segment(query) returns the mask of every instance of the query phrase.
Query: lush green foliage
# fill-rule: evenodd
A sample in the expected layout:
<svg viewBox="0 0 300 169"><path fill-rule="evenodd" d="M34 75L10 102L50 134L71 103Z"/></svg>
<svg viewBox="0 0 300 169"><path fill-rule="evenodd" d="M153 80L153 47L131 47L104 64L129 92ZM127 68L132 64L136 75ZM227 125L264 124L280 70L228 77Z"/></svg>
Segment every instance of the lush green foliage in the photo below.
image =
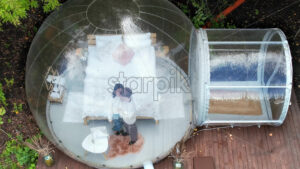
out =
<svg viewBox="0 0 300 169"><path fill-rule="evenodd" d="M212 20L213 19L213 15L211 14L209 9L207 7L204 1L199 2L195 0L191 0L193 7L195 7L197 9L194 16L192 17L192 21L194 24L196 28L198 28L204 26L208 20Z"/></svg>
<svg viewBox="0 0 300 169"><path fill-rule="evenodd" d="M6 111L4 107L0 107L0 125L4 124L3 123L3 119L2 116L7 113L6 112Z"/></svg>
<svg viewBox="0 0 300 169"><path fill-rule="evenodd" d="M215 21L215 17L210 10L207 5L205 1L201 0L187 0L185 4L179 4L179 6L183 12L190 17L195 27L198 28L205 26L208 23L210 23L210 27L213 28L235 28L235 26L228 23L225 23L224 19L226 18L224 17L220 17L218 21ZM219 6L221 6L225 8L225 6L228 6L228 2L225 0L219 0L221 1ZM192 9L189 7L192 6Z"/></svg>
<svg viewBox="0 0 300 169"><path fill-rule="evenodd" d="M2 85L0 82L0 125L4 124L3 123L3 119L2 117L5 113L6 115L6 107L8 104L7 105L5 94L4 94Z"/></svg>
<svg viewBox="0 0 300 169"><path fill-rule="evenodd" d="M10 80L6 78L4 78L4 79L6 83L7 88L8 87L12 87L14 83L14 78L11 78Z"/></svg>
<svg viewBox="0 0 300 169"><path fill-rule="evenodd" d="M3 91L3 87L1 83L0 84L0 106L5 106L5 107L9 104L7 104L5 95Z"/></svg>
<svg viewBox="0 0 300 169"><path fill-rule="evenodd" d="M43 0L44 4L43 8L44 12L49 12L56 9L57 7L61 5L58 0Z"/></svg>
<svg viewBox="0 0 300 169"><path fill-rule="evenodd" d="M13 103L13 112L15 112L17 114L23 110L23 104L21 103L17 105L16 103Z"/></svg>
<svg viewBox="0 0 300 169"><path fill-rule="evenodd" d="M1 154L0 155L0 168L3 169L17 169L21 168L34 169L36 168L36 163L38 158L38 154L36 151L32 150L26 146L23 145L23 140L22 136L18 136L17 139L10 139L12 140L6 142L5 144L5 148ZM25 140L28 141L30 140Z"/></svg>
<svg viewBox="0 0 300 169"><path fill-rule="evenodd" d="M3 23L10 23L16 26L21 24L21 19L28 17L27 16L27 11L32 8L36 8L39 6L39 2L36 0L0 0L0 30ZM61 5L60 4L58 0L42 0L43 4L43 8L44 12L49 12L53 10L57 7Z"/></svg>
<svg viewBox="0 0 300 169"><path fill-rule="evenodd" d="M225 16L221 16L219 20L217 21L213 20L215 19L211 20L211 24L210 27L213 28L226 28L235 29L236 27L236 26L227 22L224 22Z"/></svg>

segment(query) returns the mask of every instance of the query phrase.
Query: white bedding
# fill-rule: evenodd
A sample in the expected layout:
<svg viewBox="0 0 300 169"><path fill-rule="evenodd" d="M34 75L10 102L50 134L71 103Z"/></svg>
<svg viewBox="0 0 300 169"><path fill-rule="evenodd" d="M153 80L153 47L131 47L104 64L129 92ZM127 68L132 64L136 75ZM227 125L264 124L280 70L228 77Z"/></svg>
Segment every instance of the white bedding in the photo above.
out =
<svg viewBox="0 0 300 169"><path fill-rule="evenodd" d="M107 117L107 113L111 110L112 90L114 86L108 82L110 78L118 78L120 73L123 73L125 77L135 77L139 83L142 77L149 77L154 78L156 75L155 52L154 48L151 44L150 33L145 34L131 35L127 35L123 38L126 45L132 49L134 53L132 60L128 64L124 66L118 63L113 59L112 54L122 42L122 35L112 35L96 36L96 46L88 46L88 58L86 70L85 69L86 76L84 80L83 109L82 117L91 116ZM153 85L146 93L140 92L143 88L142 85L137 85L137 88L133 89L133 98L137 107L137 115L142 116L151 117L158 120L158 107L157 102L153 102Z"/></svg>

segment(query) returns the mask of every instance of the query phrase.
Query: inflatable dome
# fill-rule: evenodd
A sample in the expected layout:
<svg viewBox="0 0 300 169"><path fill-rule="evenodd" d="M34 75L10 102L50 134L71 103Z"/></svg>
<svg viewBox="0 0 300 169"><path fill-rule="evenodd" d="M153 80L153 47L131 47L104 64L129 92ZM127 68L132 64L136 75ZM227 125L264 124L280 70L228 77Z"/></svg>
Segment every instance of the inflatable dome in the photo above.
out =
<svg viewBox="0 0 300 169"><path fill-rule="evenodd" d="M61 150L73 158L94 167L101 168L135 168L143 166L144 162L155 162L166 157L177 143L188 138L190 132L195 126L210 125L226 125L261 124L280 125L285 118L290 100L292 77L291 58L288 43L283 33L278 29L195 29L189 19L177 8L166 0L69 0L46 19L35 36L28 53L26 69L26 91L28 103L33 114L44 135Z"/></svg>

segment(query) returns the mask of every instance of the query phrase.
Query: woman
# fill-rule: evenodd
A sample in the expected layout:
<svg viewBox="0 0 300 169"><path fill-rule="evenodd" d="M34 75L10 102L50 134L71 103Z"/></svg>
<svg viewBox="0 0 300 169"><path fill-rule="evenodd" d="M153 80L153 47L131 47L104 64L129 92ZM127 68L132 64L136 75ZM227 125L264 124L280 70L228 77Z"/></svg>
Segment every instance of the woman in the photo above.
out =
<svg viewBox="0 0 300 169"><path fill-rule="evenodd" d="M114 87L114 89L112 94L113 98L111 110L108 115L108 119L111 124L111 122L113 123L113 127L112 129L116 135L119 135L120 133L124 133L123 130L123 123L119 113L121 104L121 102L120 98L122 93L123 93L124 89L123 85L118 83Z"/></svg>

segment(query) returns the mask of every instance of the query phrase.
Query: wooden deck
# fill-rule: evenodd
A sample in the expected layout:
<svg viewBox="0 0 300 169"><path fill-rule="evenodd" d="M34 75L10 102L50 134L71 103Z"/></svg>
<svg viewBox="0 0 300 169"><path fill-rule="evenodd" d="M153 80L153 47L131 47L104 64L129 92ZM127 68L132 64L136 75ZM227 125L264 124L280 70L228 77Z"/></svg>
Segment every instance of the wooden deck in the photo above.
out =
<svg viewBox="0 0 300 169"><path fill-rule="evenodd" d="M286 119L283 125L278 127L266 126L259 128L257 126L238 128L227 128L212 130L203 130L186 142L186 150L189 152L195 151L197 157L209 156L213 157L216 169L300 169L300 113L295 94L293 91L292 98L292 105L291 105ZM59 152L57 152L56 165L51 168L60 169L90 169L90 168L73 160ZM169 157L155 164L155 169L172 169L172 161ZM193 165L193 158L186 160L185 168L192 169L197 167ZM38 163L37 169L46 169L40 159Z"/></svg>

